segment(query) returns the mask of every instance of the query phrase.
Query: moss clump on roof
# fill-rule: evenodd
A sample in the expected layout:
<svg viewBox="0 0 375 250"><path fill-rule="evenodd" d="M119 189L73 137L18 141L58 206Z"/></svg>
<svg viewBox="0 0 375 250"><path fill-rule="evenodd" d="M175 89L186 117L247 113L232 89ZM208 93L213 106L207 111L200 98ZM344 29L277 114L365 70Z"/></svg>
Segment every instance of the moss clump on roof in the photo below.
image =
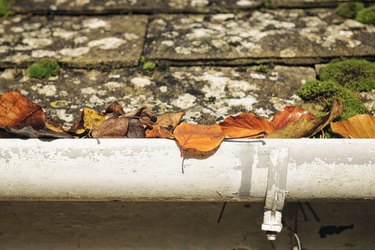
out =
<svg viewBox="0 0 375 250"><path fill-rule="evenodd" d="M365 60L357 59L347 60L334 62L329 64L325 67L320 70L319 74L322 81L334 81L347 88L355 92L366 91L370 90L375 89L375 64Z"/></svg>
<svg viewBox="0 0 375 250"><path fill-rule="evenodd" d="M359 3L347 2L348 3L343 3L339 4L335 11L339 15L346 18L355 18L357 13L361 10L365 8L363 3Z"/></svg>
<svg viewBox="0 0 375 250"><path fill-rule="evenodd" d="M366 24L375 24L375 6L370 6L372 7L365 8L358 12L355 19L360 22Z"/></svg>
<svg viewBox="0 0 375 250"><path fill-rule="evenodd" d="M143 70L154 70L156 67L157 66L156 63L147 59L143 56L140 59L140 63L142 67Z"/></svg>
<svg viewBox="0 0 375 250"><path fill-rule="evenodd" d="M336 82L331 80L325 81L312 80L307 82L296 93L303 99L307 101L314 101L319 102L323 104L328 108L331 103L332 103L333 99L337 99L343 103L343 108L344 112L340 119L345 120L357 114L362 114L366 112L366 109L364 105L356 95L354 92L347 88L342 86Z"/></svg>
<svg viewBox="0 0 375 250"><path fill-rule="evenodd" d="M47 78L52 76L56 76L59 74L60 70L59 66L56 60L44 59L43 59L36 62L29 67L27 71L27 75L30 77L35 78Z"/></svg>
<svg viewBox="0 0 375 250"><path fill-rule="evenodd" d="M0 0L0 17L2 16L6 17L11 15L13 14L11 10L9 8L8 4L8 0Z"/></svg>

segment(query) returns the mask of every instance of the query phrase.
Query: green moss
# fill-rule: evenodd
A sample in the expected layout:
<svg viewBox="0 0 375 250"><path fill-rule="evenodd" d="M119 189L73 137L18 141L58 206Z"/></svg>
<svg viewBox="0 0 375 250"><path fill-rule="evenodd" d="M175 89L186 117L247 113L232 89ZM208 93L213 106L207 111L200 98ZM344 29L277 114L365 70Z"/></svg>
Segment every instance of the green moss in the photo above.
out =
<svg viewBox="0 0 375 250"><path fill-rule="evenodd" d="M263 0L264 6L264 7L269 8L271 7L271 0Z"/></svg>
<svg viewBox="0 0 375 250"><path fill-rule="evenodd" d="M336 13L341 16L347 18L355 18L357 13L363 9L364 9L364 4L362 3L353 3L348 2L348 3L340 3L336 9Z"/></svg>
<svg viewBox="0 0 375 250"><path fill-rule="evenodd" d="M329 109L329 105L332 103L333 99L337 99L343 103L343 108L344 112L340 119L347 119L357 114L361 114L366 112L366 109L364 105L356 95L351 90L347 88L342 86L335 81L322 81L312 80L303 85L296 93L303 99L307 101L316 101L326 105L327 110Z"/></svg>
<svg viewBox="0 0 375 250"><path fill-rule="evenodd" d="M365 8L358 12L355 19L360 22L366 24L375 24L375 6L370 6L372 7Z"/></svg>
<svg viewBox="0 0 375 250"><path fill-rule="evenodd" d="M270 69L268 65L260 65L255 67L255 71L263 73L267 73Z"/></svg>
<svg viewBox="0 0 375 250"><path fill-rule="evenodd" d="M44 59L37 61L28 68L27 73L29 77L38 78L47 78L52 76L56 76L58 75L60 70L58 64L56 60Z"/></svg>
<svg viewBox="0 0 375 250"><path fill-rule="evenodd" d="M13 14L11 10L9 8L8 4L8 0L0 0L0 16L4 16L5 17L9 16Z"/></svg>
<svg viewBox="0 0 375 250"><path fill-rule="evenodd" d="M357 59L352 59L350 60L340 61L328 64L328 65L320 70L319 74L322 81L336 81L341 85L351 90L356 92L363 91L367 91L375 89L375 64L365 60Z"/></svg>
<svg viewBox="0 0 375 250"><path fill-rule="evenodd" d="M156 64L156 63L147 59L143 56L140 58L140 62L143 70L151 70L155 69L157 65Z"/></svg>

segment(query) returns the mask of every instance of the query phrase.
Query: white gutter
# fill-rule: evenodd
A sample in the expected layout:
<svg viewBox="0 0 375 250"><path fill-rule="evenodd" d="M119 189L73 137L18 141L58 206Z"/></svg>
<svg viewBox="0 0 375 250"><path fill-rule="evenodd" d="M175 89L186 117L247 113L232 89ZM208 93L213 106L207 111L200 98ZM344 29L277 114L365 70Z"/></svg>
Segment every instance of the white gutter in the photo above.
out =
<svg viewBox="0 0 375 250"><path fill-rule="evenodd" d="M375 199L375 140L336 139L240 140L224 142L214 155L206 159L185 159L184 164L184 173L182 173L182 160L179 149L174 141L162 139L77 139L65 139L50 141L10 139L0 139L0 200L118 200L141 201L145 200L164 201L262 201L267 196L286 194L287 201L316 200L332 200ZM271 171L273 165L275 169Z"/></svg>

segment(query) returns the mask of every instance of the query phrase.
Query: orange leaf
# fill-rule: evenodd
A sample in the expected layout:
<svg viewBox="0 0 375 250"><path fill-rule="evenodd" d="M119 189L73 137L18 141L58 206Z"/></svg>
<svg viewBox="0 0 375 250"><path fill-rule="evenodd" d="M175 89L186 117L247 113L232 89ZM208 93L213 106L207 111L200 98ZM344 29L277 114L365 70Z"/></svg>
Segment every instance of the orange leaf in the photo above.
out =
<svg viewBox="0 0 375 250"><path fill-rule="evenodd" d="M269 138L296 138L309 137L313 136L325 128L329 124L334 120L341 116L343 112L343 108L341 103L335 100L332 105L330 112L326 115L322 117L306 118L301 118L295 121L280 129L274 131L265 137Z"/></svg>
<svg viewBox="0 0 375 250"><path fill-rule="evenodd" d="M179 123L181 119L184 114L184 112L181 112L177 113L168 113L157 116L157 118L156 125L152 125L152 127L150 130L146 130L146 138L174 138L173 133L172 133L175 128Z"/></svg>
<svg viewBox="0 0 375 250"><path fill-rule="evenodd" d="M312 114L307 111L297 107L293 106L288 106L284 108L284 110L277 113L276 114L271 122L271 123L275 130L280 129L297 120L306 118L310 119L311 118L315 118L315 115Z"/></svg>
<svg viewBox="0 0 375 250"><path fill-rule="evenodd" d="M250 137L255 138L264 136L265 133L271 133L273 130L271 123L266 119L258 117L251 113L242 113L237 116L231 116L227 117L224 121L219 124L222 130L224 135L229 137L234 138Z"/></svg>
<svg viewBox="0 0 375 250"><path fill-rule="evenodd" d="M331 123L331 127L333 132L342 136L342 137L349 138L375 138L375 116L373 115L363 114L365 115L357 115L348 119L344 121L336 122Z"/></svg>
<svg viewBox="0 0 375 250"><path fill-rule="evenodd" d="M224 138L222 131L219 125L215 124L216 125L198 125L188 124L184 122L179 125L175 129L173 134L178 142L182 150L190 150L188 149L196 150L202 152L209 152L215 149L220 145Z"/></svg>
<svg viewBox="0 0 375 250"><path fill-rule="evenodd" d="M0 127L4 127L15 128L20 129L27 126L31 126L35 129L40 129L45 127L45 117L42 108L31 101L21 94L17 92L8 92L0 96Z"/></svg>

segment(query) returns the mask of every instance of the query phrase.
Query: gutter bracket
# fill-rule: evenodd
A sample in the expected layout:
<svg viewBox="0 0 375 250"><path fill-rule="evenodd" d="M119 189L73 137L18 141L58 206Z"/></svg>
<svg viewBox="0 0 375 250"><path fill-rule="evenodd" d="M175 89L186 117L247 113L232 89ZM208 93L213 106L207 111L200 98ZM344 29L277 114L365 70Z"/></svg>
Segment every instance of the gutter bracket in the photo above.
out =
<svg viewBox="0 0 375 250"><path fill-rule="evenodd" d="M267 186L265 202L263 222L261 226L262 230L266 232L267 239L271 241L276 240L277 233L280 233L282 229L282 209L283 209L287 193L286 188L287 181L288 159L288 148L271 148L269 152L269 160L268 169Z"/></svg>

